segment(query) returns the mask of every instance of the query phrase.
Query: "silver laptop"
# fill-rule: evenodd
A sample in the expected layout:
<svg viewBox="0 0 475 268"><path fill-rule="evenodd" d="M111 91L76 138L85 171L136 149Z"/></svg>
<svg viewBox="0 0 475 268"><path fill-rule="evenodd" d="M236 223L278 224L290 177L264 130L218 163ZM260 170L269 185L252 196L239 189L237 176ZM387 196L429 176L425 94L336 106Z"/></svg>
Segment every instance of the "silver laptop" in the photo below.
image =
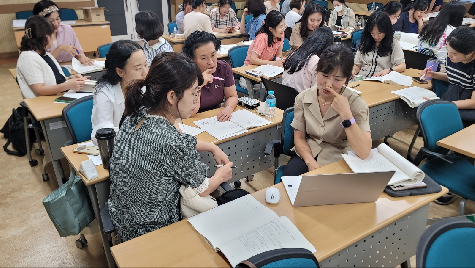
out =
<svg viewBox="0 0 475 268"><path fill-rule="evenodd" d="M282 177L282 181L292 204L295 207L336 204L372 202L377 200L395 172L396 171L390 171L386 172L358 173L319 175L289 176Z"/></svg>

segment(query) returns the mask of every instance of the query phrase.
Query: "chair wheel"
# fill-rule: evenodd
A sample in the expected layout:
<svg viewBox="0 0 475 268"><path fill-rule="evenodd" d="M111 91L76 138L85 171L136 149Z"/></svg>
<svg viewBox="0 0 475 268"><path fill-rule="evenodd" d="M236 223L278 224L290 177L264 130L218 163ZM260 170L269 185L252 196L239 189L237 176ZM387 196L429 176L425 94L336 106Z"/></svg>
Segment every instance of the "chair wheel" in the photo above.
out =
<svg viewBox="0 0 475 268"><path fill-rule="evenodd" d="M237 180L239 181L235 181L234 184L235 188L240 188L241 186L241 181Z"/></svg>
<svg viewBox="0 0 475 268"><path fill-rule="evenodd" d="M44 150L42 149L37 149L35 150L36 154L40 156L40 155L44 155Z"/></svg>
<svg viewBox="0 0 475 268"><path fill-rule="evenodd" d="M29 162L30 166L33 167L37 165L38 163L39 162L35 159L34 159L30 161Z"/></svg>
<svg viewBox="0 0 475 268"><path fill-rule="evenodd" d="M76 243L77 248L82 249L87 246L87 241L84 237L84 239L82 238L80 238L76 240L75 245Z"/></svg>
<svg viewBox="0 0 475 268"><path fill-rule="evenodd" d="M44 182L49 181L49 175L47 173L43 173L45 174L42 174L42 178Z"/></svg>

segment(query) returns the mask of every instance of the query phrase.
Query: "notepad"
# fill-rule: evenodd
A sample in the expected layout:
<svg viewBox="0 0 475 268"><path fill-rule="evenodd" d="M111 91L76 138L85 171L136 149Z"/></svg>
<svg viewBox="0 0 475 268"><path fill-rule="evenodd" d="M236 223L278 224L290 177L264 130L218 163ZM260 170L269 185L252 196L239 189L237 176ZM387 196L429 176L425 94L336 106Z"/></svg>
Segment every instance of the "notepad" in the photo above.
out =
<svg viewBox="0 0 475 268"><path fill-rule="evenodd" d="M433 91L426 89L418 87L408 87L410 88L406 88L390 92L397 95L408 104L411 108L415 108L417 107L421 104L427 100L423 98L432 99L439 99L435 93Z"/></svg>
<svg viewBox="0 0 475 268"><path fill-rule="evenodd" d="M179 122L179 127L183 133L188 134L194 136L198 135L199 134L204 131L202 129L193 127L180 123Z"/></svg>
<svg viewBox="0 0 475 268"><path fill-rule="evenodd" d="M194 124L211 135L216 139L221 140L242 134L248 132L247 128L248 129L262 126L273 123L272 122L262 117L247 110L239 110L232 113L230 121L219 122L216 116L199 120L194 122Z"/></svg>
<svg viewBox="0 0 475 268"><path fill-rule="evenodd" d="M67 93L66 93L62 96L55 99L55 103L69 103L75 100L83 97L92 95L94 93L90 92L84 93L79 93L69 92Z"/></svg>
<svg viewBox="0 0 475 268"><path fill-rule="evenodd" d="M368 81L379 81L384 83L397 85L410 86L412 85L412 78L394 71L392 71L388 74L380 77L376 77L366 78L363 80Z"/></svg>
<svg viewBox="0 0 475 268"><path fill-rule="evenodd" d="M218 49L218 54L223 54L228 55L230 49L236 46L236 44L233 44L229 45L221 45L219 51Z"/></svg>
<svg viewBox="0 0 475 268"><path fill-rule="evenodd" d="M342 154L344 159L354 173L380 172L391 171L396 171L395 173L387 185L407 185L420 182L424 179L425 175L423 171L385 144L383 143L375 149L371 150L370 156L365 159L364 160L355 155L346 154Z"/></svg>
<svg viewBox="0 0 475 268"><path fill-rule="evenodd" d="M261 253L272 250L282 248L305 248L315 254L316 250L313 245L309 242L289 219L284 216L280 217L273 211L262 204L249 194L245 196L187 219L192 225L205 239L215 251L221 251L226 257L231 265L234 267L239 263Z"/></svg>
<svg viewBox="0 0 475 268"><path fill-rule="evenodd" d="M105 67L105 61L93 61L93 65L91 66L87 66L81 63L75 58L73 58L72 61L72 69L81 74L94 72L98 71L102 71Z"/></svg>
<svg viewBox="0 0 475 268"><path fill-rule="evenodd" d="M271 78L276 76L284 72L284 68L276 66L270 65L262 65L258 67L250 70L247 70L246 73L259 77L263 76Z"/></svg>

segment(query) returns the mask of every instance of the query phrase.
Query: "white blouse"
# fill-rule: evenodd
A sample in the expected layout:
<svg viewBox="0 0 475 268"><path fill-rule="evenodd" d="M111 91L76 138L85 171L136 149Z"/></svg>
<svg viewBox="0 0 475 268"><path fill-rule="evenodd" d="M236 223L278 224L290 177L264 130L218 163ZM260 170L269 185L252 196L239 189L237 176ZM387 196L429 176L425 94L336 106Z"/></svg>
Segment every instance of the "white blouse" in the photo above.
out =
<svg viewBox="0 0 475 268"><path fill-rule="evenodd" d="M113 123L114 128L117 133L119 126L120 122L125 110L125 100L120 83L113 85L106 83L97 84L94 94L92 115L91 118L93 130L91 134L91 139L95 141L95 133L98 125L107 123Z"/></svg>

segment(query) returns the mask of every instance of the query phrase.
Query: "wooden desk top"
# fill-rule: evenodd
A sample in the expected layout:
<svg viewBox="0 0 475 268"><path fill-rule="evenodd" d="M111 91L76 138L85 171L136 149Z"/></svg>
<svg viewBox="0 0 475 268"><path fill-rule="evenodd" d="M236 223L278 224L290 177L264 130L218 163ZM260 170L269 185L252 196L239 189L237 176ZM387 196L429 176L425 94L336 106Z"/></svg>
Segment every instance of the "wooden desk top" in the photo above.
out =
<svg viewBox="0 0 475 268"><path fill-rule="evenodd" d="M76 20L76 23L74 24L66 24L69 25L72 27L83 27L87 26L104 25L108 25L111 23L108 21L94 22L90 22L83 20ZM14 32L15 31L19 31L24 30L24 27L13 27Z"/></svg>
<svg viewBox="0 0 475 268"><path fill-rule="evenodd" d="M240 37L248 37L248 35L244 34L242 34L238 31L236 31L232 33L215 33L215 36L219 39L226 39ZM171 37L170 35L162 35L163 38L169 42L173 44L180 43L184 43L185 39Z"/></svg>
<svg viewBox="0 0 475 268"><path fill-rule="evenodd" d="M259 77L254 76L247 73L245 72L248 70L254 69L258 67L257 65L247 65L249 66L245 66L237 67L232 69L234 73L246 78L247 78L256 82L261 82L261 78ZM282 74L281 74L271 78L269 78L264 76L264 78L269 79L273 79L278 78L282 76Z"/></svg>
<svg viewBox="0 0 475 268"><path fill-rule="evenodd" d="M17 77L16 68L14 69L9 69L10 72L13 78L16 79Z"/></svg>
<svg viewBox="0 0 475 268"><path fill-rule="evenodd" d="M63 108L67 106L67 103L54 103L54 100L63 94L57 94L59 95L47 96L41 96L33 98L28 99L24 99L24 101L34 116L38 121L42 121L47 119L54 118L62 116L62 112Z"/></svg>
<svg viewBox="0 0 475 268"><path fill-rule="evenodd" d="M398 99L400 99L398 95L392 93L390 92L404 88L406 87L404 86L387 84L376 81L364 81L363 80L349 83L348 87L349 86L360 84L356 89L362 92L360 95L365 101L367 103L368 107L372 107ZM420 70L415 69L406 69L402 74L412 77L417 77ZM412 86L417 86L422 88L431 89L431 84L430 80L428 84L419 84L415 82L412 83Z"/></svg>
<svg viewBox="0 0 475 268"><path fill-rule="evenodd" d="M75 144L69 146L63 147L61 149L62 153L76 172L81 178L86 186L92 185L105 180L109 180L109 170L103 168L103 165L95 166L99 177L93 180L89 180L78 171L79 165L80 167L81 162L90 159L84 154L74 153L73 150L79 145Z"/></svg>
<svg viewBox="0 0 475 268"><path fill-rule="evenodd" d="M369 11L354 11L354 14L360 16L370 16L371 14L371 12Z"/></svg>
<svg viewBox="0 0 475 268"><path fill-rule="evenodd" d="M275 205L265 203L265 189L251 194L259 201L276 212L280 216L287 216L318 251L315 254L319 262L343 249L355 242L427 204L449 191L444 187L440 193L425 195L394 198L383 193L376 202L370 203L332 205L293 208L282 183L275 185L281 193L281 201ZM186 219L110 248L119 267L226 267L230 266L222 254L217 254L191 225ZM351 168L342 160L309 173L313 174L329 174L351 172Z"/></svg>
<svg viewBox="0 0 475 268"><path fill-rule="evenodd" d="M472 125L466 128L465 128L460 131L453 134L441 140L437 141L437 145L451 150L458 153L468 156L475 159L475 143L472 141L475 136L475 125Z"/></svg>

